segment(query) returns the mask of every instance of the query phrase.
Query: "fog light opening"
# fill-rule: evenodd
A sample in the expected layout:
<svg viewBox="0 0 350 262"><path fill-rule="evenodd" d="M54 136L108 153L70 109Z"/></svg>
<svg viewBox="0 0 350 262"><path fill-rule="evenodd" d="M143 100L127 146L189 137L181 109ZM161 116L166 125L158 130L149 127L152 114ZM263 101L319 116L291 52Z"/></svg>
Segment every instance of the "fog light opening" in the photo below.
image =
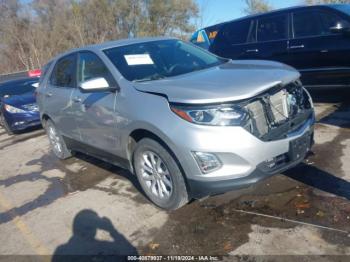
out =
<svg viewBox="0 0 350 262"><path fill-rule="evenodd" d="M270 169L272 169L281 165L285 163L286 163L287 159L286 154L282 154L282 155L277 156L269 159L265 161L265 165Z"/></svg>
<svg viewBox="0 0 350 262"><path fill-rule="evenodd" d="M20 122L15 122L14 125L16 126L25 124L25 122L23 121L18 121Z"/></svg>
<svg viewBox="0 0 350 262"><path fill-rule="evenodd" d="M222 164L218 157L215 154L211 153L197 152L193 152L194 157L200 169L203 174L207 174L215 171L221 168L222 166Z"/></svg>

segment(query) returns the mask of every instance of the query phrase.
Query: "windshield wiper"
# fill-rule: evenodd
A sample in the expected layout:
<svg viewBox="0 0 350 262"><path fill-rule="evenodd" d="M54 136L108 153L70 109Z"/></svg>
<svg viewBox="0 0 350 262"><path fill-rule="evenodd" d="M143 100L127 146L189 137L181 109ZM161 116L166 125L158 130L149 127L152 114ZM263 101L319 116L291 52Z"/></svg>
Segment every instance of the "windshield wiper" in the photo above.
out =
<svg viewBox="0 0 350 262"><path fill-rule="evenodd" d="M156 80L164 79L166 77L164 76L159 74L156 74L152 75L148 77L141 79L134 80L134 82L142 82Z"/></svg>

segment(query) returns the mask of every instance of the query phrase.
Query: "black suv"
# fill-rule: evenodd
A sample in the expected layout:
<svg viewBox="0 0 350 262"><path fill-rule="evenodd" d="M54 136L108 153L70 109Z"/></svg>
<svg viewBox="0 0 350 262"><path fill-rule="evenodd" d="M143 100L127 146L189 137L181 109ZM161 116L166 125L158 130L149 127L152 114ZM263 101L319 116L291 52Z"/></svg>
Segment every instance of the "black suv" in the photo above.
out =
<svg viewBox="0 0 350 262"><path fill-rule="evenodd" d="M350 86L350 5L343 4L341 5L325 5L289 8L258 15L251 16L228 22L222 25L209 50L217 55L234 59L262 59L279 61L294 67L301 72L303 84L308 87L337 87Z"/></svg>

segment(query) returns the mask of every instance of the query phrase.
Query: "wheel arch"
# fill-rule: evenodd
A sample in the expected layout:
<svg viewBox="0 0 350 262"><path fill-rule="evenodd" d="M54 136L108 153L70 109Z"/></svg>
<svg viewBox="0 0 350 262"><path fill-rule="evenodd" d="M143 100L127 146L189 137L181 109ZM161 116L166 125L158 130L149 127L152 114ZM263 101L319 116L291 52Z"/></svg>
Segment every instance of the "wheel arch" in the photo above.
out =
<svg viewBox="0 0 350 262"><path fill-rule="evenodd" d="M134 130L129 134L128 139L127 146L128 156L131 161L134 159L132 159L133 153L137 143L142 139L145 138L149 138L154 140L161 144L162 146L168 150L171 155L177 159L176 155L169 145L168 144L165 137L161 137L148 129L144 128L139 128Z"/></svg>
<svg viewBox="0 0 350 262"><path fill-rule="evenodd" d="M174 159L178 166L184 178L186 185L186 186L189 190L189 186L187 181L187 177L179 159L174 151L169 145L166 141L165 137L163 138L159 136L153 132L147 129L141 128L133 130L130 134L129 133L127 148L128 157L130 161L131 166L134 170L133 161L133 156L134 150L137 144L140 140L144 138L148 138L152 139L156 141L164 147Z"/></svg>
<svg viewBox="0 0 350 262"><path fill-rule="evenodd" d="M44 113L43 115L42 113L41 120L42 124L45 129L46 122L49 120L51 120L51 119L48 114Z"/></svg>

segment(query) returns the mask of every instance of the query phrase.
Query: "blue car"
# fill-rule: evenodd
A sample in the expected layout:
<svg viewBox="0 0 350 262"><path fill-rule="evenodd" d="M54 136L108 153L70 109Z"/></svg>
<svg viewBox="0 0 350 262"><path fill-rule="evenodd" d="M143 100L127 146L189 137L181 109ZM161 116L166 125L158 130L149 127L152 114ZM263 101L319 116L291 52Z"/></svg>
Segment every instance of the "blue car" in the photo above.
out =
<svg viewBox="0 0 350 262"><path fill-rule="evenodd" d="M0 123L9 135L19 131L32 127L41 125L39 112L36 102L35 92L38 85L38 78L27 78L23 79L10 81L0 84Z"/></svg>

